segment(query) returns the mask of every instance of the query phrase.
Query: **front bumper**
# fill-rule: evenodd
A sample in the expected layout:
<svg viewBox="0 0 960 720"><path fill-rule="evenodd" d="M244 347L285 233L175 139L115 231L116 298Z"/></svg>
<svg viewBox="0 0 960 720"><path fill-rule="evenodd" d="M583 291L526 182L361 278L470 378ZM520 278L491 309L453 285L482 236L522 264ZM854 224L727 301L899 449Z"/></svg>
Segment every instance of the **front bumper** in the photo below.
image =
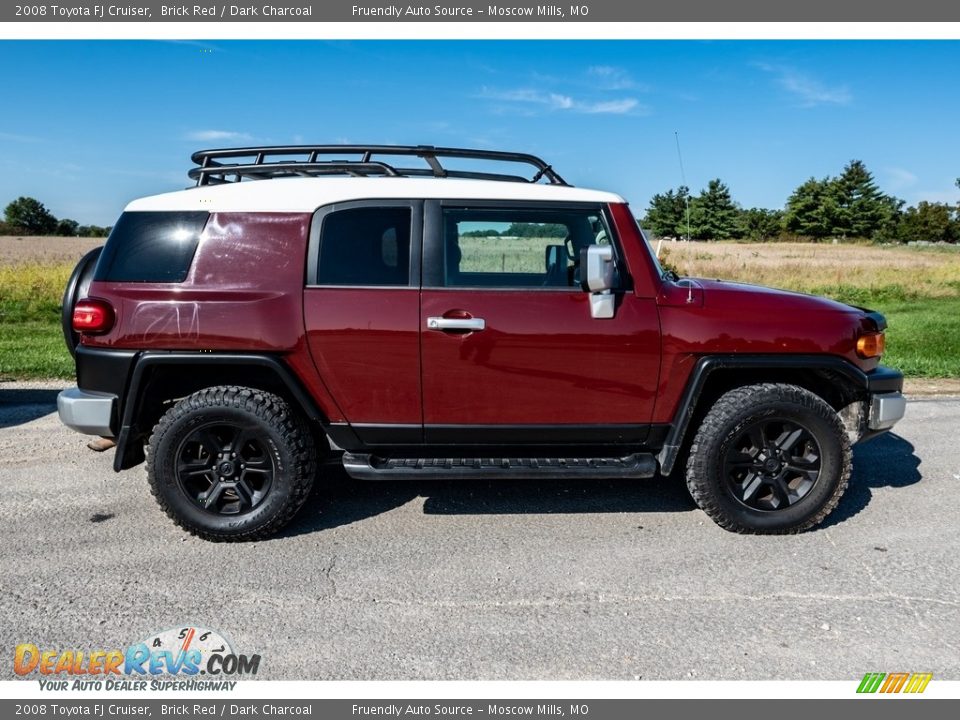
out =
<svg viewBox="0 0 960 720"><path fill-rule="evenodd" d="M889 430L904 416L906 407L906 398L898 391L870 395L869 403L867 425L870 431L880 431Z"/></svg>
<svg viewBox="0 0 960 720"><path fill-rule="evenodd" d="M58 396L57 401L59 418L67 426L80 433L110 437L114 435L112 428L117 396L110 393L87 391L74 387L62 391Z"/></svg>

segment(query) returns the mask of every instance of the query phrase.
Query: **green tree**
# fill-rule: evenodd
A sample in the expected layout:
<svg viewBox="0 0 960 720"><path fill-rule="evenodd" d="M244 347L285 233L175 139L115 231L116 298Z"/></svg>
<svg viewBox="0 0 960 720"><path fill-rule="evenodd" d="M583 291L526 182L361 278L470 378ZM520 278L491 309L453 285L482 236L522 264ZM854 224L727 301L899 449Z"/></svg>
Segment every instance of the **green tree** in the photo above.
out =
<svg viewBox="0 0 960 720"><path fill-rule="evenodd" d="M514 222L501 234L508 237L539 238L564 238L568 231L566 226L562 224L550 223L536 223Z"/></svg>
<svg viewBox="0 0 960 720"><path fill-rule="evenodd" d="M80 237L92 237L94 238L107 237L112 229L111 227L102 227L94 225L83 225L79 227L77 232Z"/></svg>
<svg viewBox="0 0 960 720"><path fill-rule="evenodd" d="M832 234L836 212L835 196L831 189L832 181L829 177L821 180L811 177L797 188L788 198L783 219L783 226L786 231L799 235L816 238L825 238Z"/></svg>
<svg viewBox="0 0 960 720"><path fill-rule="evenodd" d="M953 217L952 208L945 204L922 201L915 207L910 207L903 213L897 228L897 238L905 242L913 241L948 242L954 242L958 241L957 230L957 224Z"/></svg>
<svg viewBox="0 0 960 720"><path fill-rule="evenodd" d="M496 230L492 229L477 229L475 230L471 230L461 233L461 237L475 237L479 238L492 237L499 237L500 233Z"/></svg>
<svg viewBox="0 0 960 720"><path fill-rule="evenodd" d="M59 236L78 236L79 223L71 219L62 219L58 221L55 231L55 234Z"/></svg>
<svg viewBox="0 0 960 720"><path fill-rule="evenodd" d="M33 198L21 196L7 205L5 209L5 217L7 224L13 227L18 232L31 235L48 235L53 233L57 226L57 220L40 202Z"/></svg>
<svg viewBox="0 0 960 720"><path fill-rule="evenodd" d="M708 187L691 201L690 212L691 234L695 239L721 240L735 237L738 233L739 209L732 199L729 188L717 178L708 182Z"/></svg>
<svg viewBox="0 0 960 720"><path fill-rule="evenodd" d="M852 160L845 167L841 175L831 183L830 190L836 207L831 234L846 237L874 238L882 230L890 225L895 213L896 202L880 191L873 177L862 161Z"/></svg>
<svg viewBox="0 0 960 720"><path fill-rule="evenodd" d="M871 238L874 240L883 242L896 241L897 237L898 228L904 213L903 209L906 204L904 201L893 196L883 195L883 201L886 206L885 217L881 225Z"/></svg>
<svg viewBox="0 0 960 720"><path fill-rule="evenodd" d="M741 211L738 220L738 229L737 236L754 241L765 242L778 236L782 229L783 211L758 208L751 208Z"/></svg>
<svg viewBox="0 0 960 720"><path fill-rule="evenodd" d="M686 216L690 195L688 186L681 186L675 191L671 189L664 193L655 194L649 204L643 225L652 230L655 235L661 237L682 238L687 236L687 221Z"/></svg>
<svg viewBox="0 0 960 720"><path fill-rule="evenodd" d="M959 198L956 207L956 217L955 221L957 228L957 236L960 237L960 200ZM960 189L960 178L957 178L955 182L958 189Z"/></svg>

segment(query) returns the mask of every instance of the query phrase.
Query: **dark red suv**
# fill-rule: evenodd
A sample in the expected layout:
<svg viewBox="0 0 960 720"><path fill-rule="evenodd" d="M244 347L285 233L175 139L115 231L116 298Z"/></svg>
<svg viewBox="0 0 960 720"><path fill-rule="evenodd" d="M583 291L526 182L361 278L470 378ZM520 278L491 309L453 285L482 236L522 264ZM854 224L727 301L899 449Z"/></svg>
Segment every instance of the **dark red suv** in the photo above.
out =
<svg viewBox="0 0 960 720"><path fill-rule="evenodd" d="M826 299L716 280L682 279L662 270L624 200L615 194L570 187L550 166L532 155L421 146L296 146L195 152L194 188L133 201L118 220L104 248L79 264L65 298L66 337L75 350L78 385L58 397L61 421L80 432L116 438L116 471L147 461L149 483L162 508L183 528L212 540L263 538L287 523L307 498L322 462L337 458L356 479L643 478L670 473L684 457L687 484L696 503L721 526L735 532L792 533L817 525L836 506L850 475L851 444L891 428L905 411L901 373L879 365L886 322L881 315Z"/></svg>

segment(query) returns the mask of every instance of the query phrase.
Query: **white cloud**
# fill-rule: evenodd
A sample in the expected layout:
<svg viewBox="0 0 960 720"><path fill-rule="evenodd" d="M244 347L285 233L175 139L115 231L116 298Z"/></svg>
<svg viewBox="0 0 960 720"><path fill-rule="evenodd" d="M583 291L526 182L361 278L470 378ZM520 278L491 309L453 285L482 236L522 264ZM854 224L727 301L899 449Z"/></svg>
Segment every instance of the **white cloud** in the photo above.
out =
<svg viewBox="0 0 960 720"><path fill-rule="evenodd" d="M247 133L221 130L214 130L198 130L187 133L186 139L194 141L208 142L215 141L247 141L252 140L252 136Z"/></svg>
<svg viewBox="0 0 960 720"><path fill-rule="evenodd" d="M549 93L548 100L549 105L555 109L569 110L575 108L576 104L572 97L556 93Z"/></svg>
<svg viewBox="0 0 960 720"><path fill-rule="evenodd" d="M549 94L528 88L497 91L484 88L481 94L485 97L499 101L523 103L549 104Z"/></svg>
<svg viewBox="0 0 960 720"><path fill-rule="evenodd" d="M598 101L587 101L576 98L570 95L527 88L504 90L495 90L483 88L479 97L499 102L497 110L501 112L511 111L524 115L533 115L544 112L566 111L587 114L623 114L642 109L637 100L629 97Z"/></svg>
<svg viewBox="0 0 960 720"><path fill-rule="evenodd" d="M626 99L599 102L583 106L581 111L590 114L624 114L638 108L638 102L632 98L624 98Z"/></svg>
<svg viewBox="0 0 960 720"><path fill-rule="evenodd" d="M916 185L919 179L915 174L906 169L895 167L887 167L883 171L887 179L887 184L894 190L901 190Z"/></svg>
<svg viewBox="0 0 960 720"><path fill-rule="evenodd" d="M621 90L638 88L639 86L625 69L619 67L607 65L596 65L588 68L587 73L598 86L606 90Z"/></svg>
<svg viewBox="0 0 960 720"><path fill-rule="evenodd" d="M814 107L822 105L851 105L853 97L849 89L845 86L829 86L814 78L791 67L760 63L756 65L762 70L775 76L778 84L797 99L802 107Z"/></svg>

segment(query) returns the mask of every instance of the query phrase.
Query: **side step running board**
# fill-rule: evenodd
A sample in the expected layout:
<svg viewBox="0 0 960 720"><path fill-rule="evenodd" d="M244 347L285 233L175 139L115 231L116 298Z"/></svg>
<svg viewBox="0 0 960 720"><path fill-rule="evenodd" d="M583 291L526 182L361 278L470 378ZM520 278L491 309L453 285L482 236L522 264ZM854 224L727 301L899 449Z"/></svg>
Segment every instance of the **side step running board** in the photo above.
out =
<svg viewBox="0 0 960 720"><path fill-rule="evenodd" d="M495 477L529 479L535 478L550 479L573 478L650 478L656 474L657 464L654 456L646 453L635 453L624 457L582 458L386 458L364 454L348 453L343 454L342 462L347 474L353 478L363 480L379 480L486 479Z"/></svg>

